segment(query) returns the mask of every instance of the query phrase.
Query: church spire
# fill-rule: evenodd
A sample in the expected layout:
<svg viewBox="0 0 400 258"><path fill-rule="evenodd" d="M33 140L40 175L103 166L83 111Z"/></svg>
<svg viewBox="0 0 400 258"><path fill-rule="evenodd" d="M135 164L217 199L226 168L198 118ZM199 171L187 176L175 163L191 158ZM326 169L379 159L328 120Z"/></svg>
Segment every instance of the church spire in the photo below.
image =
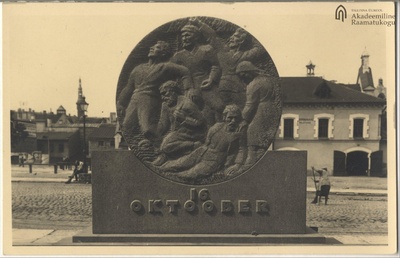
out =
<svg viewBox="0 0 400 258"><path fill-rule="evenodd" d="M78 118L80 118L84 115L84 111L81 109L81 105L80 104L84 102L83 90L82 89L81 78L79 78L79 82L78 95L78 99L76 103L77 107L77 114Z"/></svg>
<svg viewBox="0 0 400 258"><path fill-rule="evenodd" d="M83 96L81 82L81 78L79 78L79 82L78 95L78 100L82 98Z"/></svg>

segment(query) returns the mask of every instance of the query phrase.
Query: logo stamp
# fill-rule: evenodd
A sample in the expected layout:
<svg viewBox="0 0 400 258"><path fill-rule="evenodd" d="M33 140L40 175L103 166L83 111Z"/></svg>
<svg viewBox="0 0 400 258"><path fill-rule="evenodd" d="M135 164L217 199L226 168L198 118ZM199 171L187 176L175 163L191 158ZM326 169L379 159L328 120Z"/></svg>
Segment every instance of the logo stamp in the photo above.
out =
<svg viewBox="0 0 400 258"><path fill-rule="evenodd" d="M346 8L343 5L339 5L336 9L335 14L335 19L337 20L341 20L343 23L346 18L347 20L347 12Z"/></svg>

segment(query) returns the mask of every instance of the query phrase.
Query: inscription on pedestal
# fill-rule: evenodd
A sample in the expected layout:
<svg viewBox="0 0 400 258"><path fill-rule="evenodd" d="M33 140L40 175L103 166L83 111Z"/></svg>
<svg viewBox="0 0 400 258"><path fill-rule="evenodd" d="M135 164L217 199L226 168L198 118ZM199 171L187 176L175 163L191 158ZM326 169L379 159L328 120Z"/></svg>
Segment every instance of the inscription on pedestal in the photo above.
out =
<svg viewBox="0 0 400 258"><path fill-rule="evenodd" d="M252 168L251 173L246 173L238 177L223 183L198 187L177 183L158 176L150 171L129 151L102 151L93 153L93 173L92 177L93 197L93 233L100 234L248 234L254 232L267 234L282 233L288 234L293 233L304 234L306 229L306 152L298 151L291 151L269 152ZM111 164L121 164L113 167L110 174ZM132 172L131 167L137 168Z"/></svg>
<svg viewBox="0 0 400 258"><path fill-rule="evenodd" d="M207 213L210 213L214 211L218 211L225 213L236 211L242 213L251 212L252 205L250 200L237 200L237 206L234 205L234 201L230 200L221 200L220 205L221 209L219 211L216 204L216 202L210 199L210 192L206 189L202 189L197 193L196 188L190 188L190 199L183 202L181 202L178 200L171 200L167 199L164 203L162 200L148 200L147 213L155 213L157 212L162 213L166 212L171 213L178 213L181 209L181 203L184 203L183 210L190 213L199 208L201 208L196 206L201 206L203 211ZM265 200L255 200L253 204L257 213L261 213L268 214L269 210L268 202ZM143 215L144 210L146 213L146 209L142 202L142 201L135 199L130 205L131 210L135 213L139 215ZM203 203L198 205L193 201L198 199Z"/></svg>

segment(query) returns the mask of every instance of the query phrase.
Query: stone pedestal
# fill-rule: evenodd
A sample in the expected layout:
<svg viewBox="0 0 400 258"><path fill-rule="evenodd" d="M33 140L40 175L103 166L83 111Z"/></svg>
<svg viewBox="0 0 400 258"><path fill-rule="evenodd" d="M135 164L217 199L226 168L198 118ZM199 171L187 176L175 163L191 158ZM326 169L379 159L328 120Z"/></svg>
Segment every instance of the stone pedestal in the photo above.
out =
<svg viewBox="0 0 400 258"><path fill-rule="evenodd" d="M252 168L240 176L219 184L209 185L187 185L171 181L162 177L149 169L130 151L103 151L92 153L92 178L93 228L91 233L73 237L74 242L176 242L204 243L205 239L211 242L220 243L321 243L326 239L306 227L306 179L307 153L303 151L270 151Z"/></svg>

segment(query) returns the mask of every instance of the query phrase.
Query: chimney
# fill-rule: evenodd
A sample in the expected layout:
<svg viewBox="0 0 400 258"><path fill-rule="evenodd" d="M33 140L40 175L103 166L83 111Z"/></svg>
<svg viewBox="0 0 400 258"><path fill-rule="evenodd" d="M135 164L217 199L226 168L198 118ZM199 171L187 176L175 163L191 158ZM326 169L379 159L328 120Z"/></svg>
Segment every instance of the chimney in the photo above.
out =
<svg viewBox="0 0 400 258"><path fill-rule="evenodd" d="M112 123L116 121L116 113L115 112L111 112L110 115L110 122Z"/></svg>

